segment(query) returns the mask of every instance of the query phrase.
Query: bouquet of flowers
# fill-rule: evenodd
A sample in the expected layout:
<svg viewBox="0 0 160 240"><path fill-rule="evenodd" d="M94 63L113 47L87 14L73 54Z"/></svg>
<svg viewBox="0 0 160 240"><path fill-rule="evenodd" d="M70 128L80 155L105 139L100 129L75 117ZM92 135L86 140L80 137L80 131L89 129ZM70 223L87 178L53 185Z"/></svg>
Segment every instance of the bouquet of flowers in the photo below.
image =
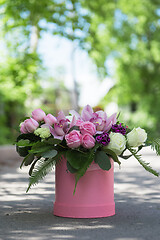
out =
<svg viewBox="0 0 160 240"><path fill-rule="evenodd" d="M90 105L88 105L83 108L81 115L72 109L69 113L69 117L64 115L63 111L59 111L57 118L51 114L46 115L44 111L40 109L33 110L31 117L24 120L20 125L20 130L21 134L18 137L16 143L16 149L20 156L24 157L20 167L31 165L29 171L29 185L27 191L27 193L31 186L37 183L42 179L53 169L54 165L59 164L65 156L67 160L66 170L75 175L75 191L78 180L83 176L93 161L98 164L101 169L108 171L111 167L110 158L111 158L120 165L121 163L119 158L128 159L133 155L145 169L156 176L159 176L159 173L152 169L149 165L150 164L143 161L139 152L143 147L151 145L152 149L155 150L158 155L160 155L160 139L150 139L147 135L146 131L140 127L131 129L123 123L118 121L118 117L116 113L108 117L106 113L102 110L94 112ZM126 155L126 150L130 153Z"/></svg>

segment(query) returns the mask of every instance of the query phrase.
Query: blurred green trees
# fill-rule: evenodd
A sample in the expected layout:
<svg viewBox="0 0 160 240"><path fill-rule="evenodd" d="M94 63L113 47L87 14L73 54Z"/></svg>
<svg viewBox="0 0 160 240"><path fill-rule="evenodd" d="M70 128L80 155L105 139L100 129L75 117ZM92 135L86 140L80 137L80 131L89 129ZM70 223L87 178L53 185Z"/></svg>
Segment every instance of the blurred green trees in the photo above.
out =
<svg viewBox="0 0 160 240"><path fill-rule="evenodd" d="M4 66L0 68L0 100L1 104L0 109L0 122L1 126L0 143L6 143L14 137L15 137L17 126L20 118L25 115L25 103L28 98L33 98L35 93L39 93L40 87L38 83L38 71L37 71L39 60L34 54L27 54L17 57L7 56L7 61L0 64Z"/></svg>
<svg viewBox="0 0 160 240"><path fill-rule="evenodd" d="M12 141L15 137L18 119L26 114L27 110L27 107L32 106L33 109L33 99L39 98L40 102L45 104L44 110L49 111L51 107L53 112L62 107L62 101L66 108L69 104L68 96L69 94L62 83L57 87L53 82L57 80L52 77L52 85L50 82L50 76L46 77L48 75L44 73L43 63L37 52L38 43L42 32L47 31L55 35L57 34L82 44L88 29L88 25L84 24L88 22L88 16L86 12L81 13L81 5L79 1L73 1L69 0L65 1L41 0L42 1L32 0L0 0L0 25L2 30L0 40L3 39L2 45L3 51L0 60L0 121L1 127L0 144ZM48 81L48 89L44 88L42 93L42 87L43 81ZM59 93L61 88L62 93Z"/></svg>
<svg viewBox="0 0 160 240"><path fill-rule="evenodd" d="M140 1L136 0L130 1L125 0L111 1L110 0L106 1L101 0L99 1L90 1L86 2L88 8L95 12L92 16L91 29L98 29L94 38L89 37L88 41L92 44L89 51L90 55L95 61L99 67L100 73L110 73L111 69L107 68L107 57L111 59L114 63L114 73L112 76L115 80L115 84L114 86L101 102L104 105L112 101L116 101L120 108L124 119L127 120L134 125L141 124L141 126L146 127L152 131L160 135L160 53L160 1L154 0L144 0ZM130 115L126 114L130 111Z"/></svg>
<svg viewBox="0 0 160 240"><path fill-rule="evenodd" d="M25 114L33 99L38 98L42 92L42 81L50 81L50 76L43 78L48 74L44 74L45 70L43 66L43 62L37 52L37 47L43 31L45 31L65 37L79 44L82 48L86 50L97 66L97 70L102 77L109 75L114 79L115 85L100 103L104 106L113 101L118 103L122 112L122 117L126 119L132 124L140 124L154 132L160 132L160 82L159 78L160 74L160 4L159 0L135 0L131 1L123 0L101 0L97 1L75 0L60 1L58 0L43 0L39 1L35 0L0 0L0 25L1 29L0 42L3 38L2 46L3 50L0 57L0 122L1 126L0 143L6 143L11 140L11 136L15 133L18 119ZM41 100L46 103L46 110L49 110L50 105L54 106L56 112L56 96L59 96L59 87L55 84L50 84L48 90L43 89L43 94L41 94ZM108 65L108 58L112 61L113 65ZM51 81L56 83L55 76ZM64 85L62 83L60 87L64 89Z"/></svg>

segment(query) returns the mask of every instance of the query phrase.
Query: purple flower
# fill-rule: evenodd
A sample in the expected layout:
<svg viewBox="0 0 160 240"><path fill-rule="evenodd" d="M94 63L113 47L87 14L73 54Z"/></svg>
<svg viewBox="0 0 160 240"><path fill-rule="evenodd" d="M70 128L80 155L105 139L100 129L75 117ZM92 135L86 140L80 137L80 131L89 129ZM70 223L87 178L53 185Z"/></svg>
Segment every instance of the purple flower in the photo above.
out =
<svg viewBox="0 0 160 240"><path fill-rule="evenodd" d="M82 120L86 121L90 121L90 120L93 116L94 112L91 106L89 105L87 105L83 108L81 116L82 118Z"/></svg>
<svg viewBox="0 0 160 240"><path fill-rule="evenodd" d="M112 131L117 133L121 133L123 135L127 134L126 133L126 128L122 126L121 122L120 124L116 124L112 125Z"/></svg>
<svg viewBox="0 0 160 240"><path fill-rule="evenodd" d="M58 114L57 118L57 122L54 124L54 128L50 126L49 127L51 133L55 139L58 139L63 140L63 139L65 135L68 131L69 127L68 129L68 123L69 121L65 116L63 112L64 111L60 111Z"/></svg>
<svg viewBox="0 0 160 240"><path fill-rule="evenodd" d="M110 140L109 134L107 133L102 133L102 134L97 136L96 139L96 141L104 146L107 146L109 144Z"/></svg>
<svg viewBox="0 0 160 240"><path fill-rule="evenodd" d="M107 117L107 114L103 111L102 110L94 112L90 105L88 105L84 107L82 111L81 117L83 121L89 121L91 122L96 126L97 134L102 134L103 132L107 132L111 129L112 125L116 123L117 121L117 117L116 119L117 113L112 114L110 117Z"/></svg>

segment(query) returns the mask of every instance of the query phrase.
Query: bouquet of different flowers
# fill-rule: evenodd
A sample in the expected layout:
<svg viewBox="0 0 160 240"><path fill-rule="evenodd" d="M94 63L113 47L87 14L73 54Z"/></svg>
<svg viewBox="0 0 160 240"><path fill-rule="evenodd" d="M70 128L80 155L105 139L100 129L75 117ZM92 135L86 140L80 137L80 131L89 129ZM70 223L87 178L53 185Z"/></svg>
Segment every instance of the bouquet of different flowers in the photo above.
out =
<svg viewBox="0 0 160 240"><path fill-rule="evenodd" d="M64 157L67 159L66 170L75 175L75 185L74 194L79 179L85 174L90 165L94 162L99 165L100 168L107 171L111 168L110 158L120 165L121 163L119 158L128 159L133 155L145 169L156 176L159 176L159 173L151 168L142 158L139 152L142 148L149 145L156 151L157 155L160 155L160 139L150 139L145 130L139 127L137 128L131 129L123 123L119 122L117 113L115 113L109 117L103 110L94 112L91 106L87 105L82 110L81 115L72 109L69 113L69 117L64 115L63 111L60 111L56 117L51 114L46 115L44 111L40 109L34 109L30 118L26 118L20 125L20 130L21 134L18 137L16 143L16 149L20 156L24 157L20 167L31 165L29 171L30 176L29 181L28 191L32 185L36 184L48 174L53 169L54 165L59 164Z"/></svg>

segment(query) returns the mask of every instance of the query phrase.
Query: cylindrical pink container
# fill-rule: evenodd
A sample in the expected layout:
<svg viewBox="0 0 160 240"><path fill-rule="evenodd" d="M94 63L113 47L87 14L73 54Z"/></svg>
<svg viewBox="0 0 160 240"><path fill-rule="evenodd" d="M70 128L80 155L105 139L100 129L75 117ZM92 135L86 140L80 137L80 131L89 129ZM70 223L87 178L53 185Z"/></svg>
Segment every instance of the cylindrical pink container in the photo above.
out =
<svg viewBox="0 0 160 240"><path fill-rule="evenodd" d="M73 195L74 188L75 184L75 175L67 171L66 160L65 157L62 162L56 166L55 192L54 215L63 217L74 218L95 218L106 217L111 216L115 214L114 191L114 163L111 158L111 163L112 167L109 171L105 171L99 168L98 164L92 163L91 165L83 177L80 178L77 185L75 195Z"/></svg>

